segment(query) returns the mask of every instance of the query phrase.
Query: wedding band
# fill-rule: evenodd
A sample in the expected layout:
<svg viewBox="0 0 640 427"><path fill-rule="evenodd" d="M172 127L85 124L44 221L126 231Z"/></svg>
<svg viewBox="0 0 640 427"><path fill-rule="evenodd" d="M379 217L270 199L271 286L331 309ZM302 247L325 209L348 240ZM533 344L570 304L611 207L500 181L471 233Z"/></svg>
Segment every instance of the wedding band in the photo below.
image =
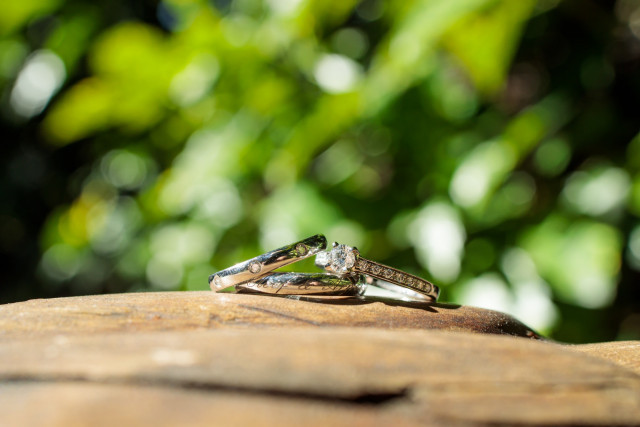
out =
<svg viewBox="0 0 640 427"><path fill-rule="evenodd" d="M331 251L323 251L317 254L315 264L327 271L340 276L357 275L365 275L381 280L375 285L416 298L431 301L437 300L439 293L439 288L430 282L426 280L397 269L363 258L356 248L338 244L334 242ZM393 288L397 286L402 289Z"/></svg>
<svg viewBox="0 0 640 427"><path fill-rule="evenodd" d="M334 296L352 296L359 295L364 289L364 283L353 280L350 278L343 278L331 274L321 273L302 273L276 272L259 279L227 288L224 292L241 293L253 293L279 295L311 295Z"/></svg>
<svg viewBox="0 0 640 427"><path fill-rule="evenodd" d="M391 292L395 294L395 298L405 301L426 301L430 302L435 301L436 297L423 294L405 287L375 278L368 277L367 284Z"/></svg>
<svg viewBox="0 0 640 427"><path fill-rule="evenodd" d="M217 292L224 291L228 288L258 279L265 276L272 271L278 268L309 257L325 249L326 247L326 238L322 235L318 234L297 242L274 250L210 275L208 281L212 290Z"/></svg>

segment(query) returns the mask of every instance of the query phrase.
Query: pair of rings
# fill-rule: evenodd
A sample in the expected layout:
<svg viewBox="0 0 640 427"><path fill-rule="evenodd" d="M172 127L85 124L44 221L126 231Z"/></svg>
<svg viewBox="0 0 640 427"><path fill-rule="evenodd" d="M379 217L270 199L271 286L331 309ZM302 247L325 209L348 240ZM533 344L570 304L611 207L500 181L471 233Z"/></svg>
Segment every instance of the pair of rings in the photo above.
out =
<svg viewBox="0 0 640 427"><path fill-rule="evenodd" d="M331 249L327 250L327 241L323 235L316 235L295 243L274 250L215 273L209 276L209 285L214 292L243 293L260 293L286 295L363 295L369 285L376 286L397 293L401 299L432 301L438 300L439 288L426 280L400 270L363 258L356 248L334 243ZM278 268L301 260L316 255L315 265L324 269L327 273L292 273L272 272Z"/></svg>

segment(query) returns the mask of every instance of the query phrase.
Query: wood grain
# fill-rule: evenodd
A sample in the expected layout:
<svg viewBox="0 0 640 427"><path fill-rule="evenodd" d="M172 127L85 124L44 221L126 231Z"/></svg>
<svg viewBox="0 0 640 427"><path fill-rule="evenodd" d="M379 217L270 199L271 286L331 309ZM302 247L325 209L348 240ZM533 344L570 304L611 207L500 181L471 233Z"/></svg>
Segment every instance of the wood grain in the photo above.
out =
<svg viewBox="0 0 640 427"><path fill-rule="evenodd" d="M640 374L640 341L622 341L618 342L609 342L577 345L573 346L566 346L567 348L594 356L611 362Z"/></svg>
<svg viewBox="0 0 640 427"><path fill-rule="evenodd" d="M530 338L529 329L508 316L469 307L436 306L424 307L378 301L367 303L345 300L320 303L246 295L220 295L196 292L190 293L134 294L42 300L0 306L0 425L108 426L115 425L208 425L309 426L547 424L640 425L640 381L637 342L573 346Z"/></svg>
<svg viewBox="0 0 640 427"><path fill-rule="evenodd" d="M0 380L4 385L0 394L0 418L19 412L11 402L33 394L36 400L48 395L52 406L68 405L68 417L75 416L76 399L65 401L52 386L60 383L71 393L79 393L89 385L144 387L143 395L172 394L166 390L178 390L178 394L195 394L205 400L256 398L269 398L270 404L232 414L238 426L250 422L259 410L275 424L287 421L273 413L295 406L300 413L318 406L333 406L376 414L400 414L407 423L441 422L508 423L598 423L631 424L640 422L640 377L620 367L549 343L502 336L433 331L391 331L374 328L329 328L227 329L190 331L120 332L96 335L57 335L4 342L0 349ZM225 421L229 414L211 419L211 411L203 408L198 419L203 422ZM183 412L182 406L158 406L157 421L161 422L165 412ZM335 424L346 425L353 419L347 410L344 418L335 420ZM107 411L99 410L90 417L112 419ZM314 418L306 421L319 425L326 421ZM187 404L191 418L195 409ZM127 405L125 401L111 405Z"/></svg>
<svg viewBox="0 0 640 427"><path fill-rule="evenodd" d="M442 304L411 303L384 299L373 299L365 301L354 298L329 298L309 297L302 299L236 294L221 294L205 291L201 292L136 293L35 300L0 306L0 336L21 336L53 332L70 333L113 331L142 331L205 328L307 326L305 327L352 326L390 328L433 329L515 335L535 338L538 334L507 314L473 307Z"/></svg>

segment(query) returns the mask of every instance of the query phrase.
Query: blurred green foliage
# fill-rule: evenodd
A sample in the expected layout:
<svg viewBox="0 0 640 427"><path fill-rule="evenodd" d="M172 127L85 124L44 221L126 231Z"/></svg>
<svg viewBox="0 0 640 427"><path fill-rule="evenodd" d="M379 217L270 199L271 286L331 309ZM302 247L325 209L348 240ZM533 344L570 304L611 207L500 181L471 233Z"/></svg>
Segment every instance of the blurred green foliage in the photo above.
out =
<svg viewBox="0 0 640 427"><path fill-rule="evenodd" d="M25 0L0 4L0 76L4 161L1 248L9 261L1 300L10 301L35 297L144 290L207 289L206 277L215 270L311 234L324 233L330 239L357 246L366 256L431 278L442 287L442 300L507 311L544 333L570 342L640 338L640 292L637 287L640 265L640 147L638 105L640 98L640 1L622 0L606 5L592 1L474 0L347 1L311 0L164 0L160 2Z"/></svg>

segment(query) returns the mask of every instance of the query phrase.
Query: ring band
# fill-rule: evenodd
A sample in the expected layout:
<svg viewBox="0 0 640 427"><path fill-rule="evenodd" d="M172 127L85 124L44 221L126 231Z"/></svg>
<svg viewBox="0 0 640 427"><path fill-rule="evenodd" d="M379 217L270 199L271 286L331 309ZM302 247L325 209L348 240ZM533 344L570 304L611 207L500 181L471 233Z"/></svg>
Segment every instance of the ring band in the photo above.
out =
<svg viewBox="0 0 640 427"><path fill-rule="evenodd" d="M218 292L223 291L230 287L255 280L265 276L272 271L278 268L309 257L325 249L327 241L323 235L318 234L297 242L274 250L215 273L209 276L209 284L212 290Z"/></svg>
<svg viewBox="0 0 640 427"><path fill-rule="evenodd" d="M366 284L392 292L398 296L395 298L405 301L426 301L431 302L435 301L438 297L429 296L424 294L405 287L382 280L374 278L367 278Z"/></svg>
<svg viewBox="0 0 640 427"><path fill-rule="evenodd" d="M331 251L321 251L316 257L316 265L324 269L328 272L342 276L363 274L378 279L391 285L391 288L380 282L376 284L379 286L390 290L399 291L392 286L399 286L403 288L400 292L409 296L418 296L422 299L433 301L437 300L440 291L437 286L426 280L405 272L379 263L364 259L356 248L338 244L334 242Z"/></svg>
<svg viewBox="0 0 640 427"><path fill-rule="evenodd" d="M242 293L251 293L281 295L311 295L334 296L350 296L359 295L364 289L364 283L352 281L350 278L342 278L332 274L320 273L294 273L286 272L284 273L276 272L256 280L241 284L225 289L225 292Z"/></svg>

